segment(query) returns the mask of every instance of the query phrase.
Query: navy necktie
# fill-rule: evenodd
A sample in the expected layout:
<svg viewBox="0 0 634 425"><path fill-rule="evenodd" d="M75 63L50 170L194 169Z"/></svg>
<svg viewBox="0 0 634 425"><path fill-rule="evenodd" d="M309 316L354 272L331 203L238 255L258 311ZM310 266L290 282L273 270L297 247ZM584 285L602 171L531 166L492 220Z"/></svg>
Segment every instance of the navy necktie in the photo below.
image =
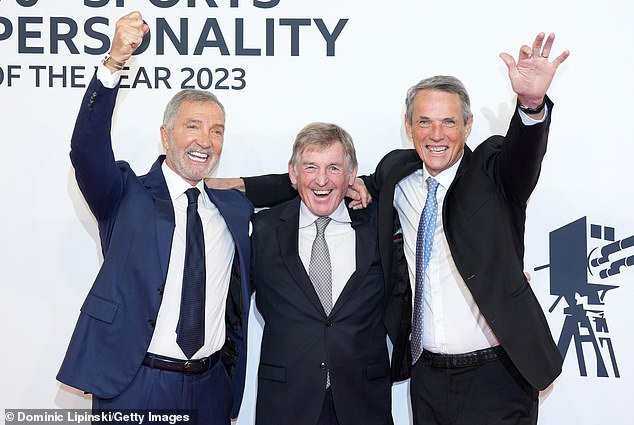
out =
<svg viewBox="0 0 634 425"><path fill-rule="evenodd" d="M197 210L198 204L197 200L200 192L197 188L189 188L186 193L188 199L187 214L185 263L183 274L183 280L179 321L177 329L177 343L189 360L204 345L205 291L206 275L204 238L201 220Z"/></svg>
<svg viewBox="0 0 634 425"><path fill-rule="evenodd" d="M436 194L439 182L429 176L426 181L428 190L425 206L421 215L417 234L416 249L416 267L415 286L414 309L411 339L412 364L416 363L423 350L422 338L423 328L423 289L425 284L427 267L430 260L436 223L438 205Z"/></svg>

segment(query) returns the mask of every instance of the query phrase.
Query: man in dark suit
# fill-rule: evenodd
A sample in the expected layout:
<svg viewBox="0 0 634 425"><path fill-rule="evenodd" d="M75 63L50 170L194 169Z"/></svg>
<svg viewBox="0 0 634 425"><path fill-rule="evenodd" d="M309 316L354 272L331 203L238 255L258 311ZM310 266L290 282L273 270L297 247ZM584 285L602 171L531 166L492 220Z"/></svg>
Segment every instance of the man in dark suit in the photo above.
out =
<svg viewBox="0 0 634 425"><path fill-rule="evenodd" d="M161 155L146 175L137 176L126 162L115 161L110 138L110 128L118 90L117 82L124 64L141 41L148 29L137 11L117 21L111 52L91 82L82 101L71 142L71 159L79 187L98 223L104 262L84 304L57 379L93 395L93 410L148 409L194 410L200 423L230 425L230 417L237 416L242 397L245 376L247 319L250 299L249 284L250 245L248 232L253 206L240 192L207 190L202 181L217 164L222 148L225 124L224 108L212 93L194 90L179 92L167 105L160 136L167 155Z"/></svg>
<svg viewBox="0 0 634 425"><path fill-rule="evenodd" d="M545 95L557 68L570 54L566 51L552 61L548 61L554 38L540 33L531 46L522 46L517 63L509 54L502 54L518 104L506 136L492 136L472 151L466 145L473 121L468 94L460 81L453 77L439 76L423 80L409 90L406 101L405 127L415 149L392 151L384 157L373 174L363 179L371 195L378 200L379 220L379 245L386 286L385 323L394 346L392 357L392 378L398 380L411 376L410 391L414 424L536 424L538 408L538 391L546 388L561 372L562 358L554 342L543 312L523 272L524 232L527 201L537 182L546 145L553 104ZM270 175L244 179L230 184L243 188L255 205L270 204L288 195L287 177Z"/></svg>
<svg viewBox="0 0 634 425"><path fill-rule="evenodd" d="M364 210L353 211L346 208L343 196L356 177L357 161L352 139L347 132L334 124L314 123L305 127L297 136L289 166L290 179L300 196L254 215L252 272L256 304L265 321L260 355L256 415L256 425L387 425L392 423L390 370L385 327L383 323L384 284L377 239L377 215L373 205ZM325 224L324 234L329 265L325 294L320 287L317 252L318 226L322 220Z"/></svg>
<svg viewBox="0 0 634 425"><path fill-rule="evenodd" d="M415 424L533 424L537 422L538 392L551 384L561 371L562 359L554 342L543 312L523 273L524 227L528 199L537 182L545 152L553 105L546 95L556 69L568 56L567 50L552 62L548 60L554 38L540 33L531 47L522 46L517 63L508 53L500 55L508 67L512 87L517 95L518 105L506 136L492 136L472 151L465 144L473 122L468 95L461 82L452 77L439 76L423 80L409 90L406 100L405 128L416 149L393 151L384 157L373 174L364 180L371 194L378 199L380 219L380 245L383 264L393 262L407 265L400 278L394 279L386 272L389 290L385 324L394 340L394 360L396 369L406 375L411 367L410 395ZM431 247L424 241L429 236Z"/></svg>

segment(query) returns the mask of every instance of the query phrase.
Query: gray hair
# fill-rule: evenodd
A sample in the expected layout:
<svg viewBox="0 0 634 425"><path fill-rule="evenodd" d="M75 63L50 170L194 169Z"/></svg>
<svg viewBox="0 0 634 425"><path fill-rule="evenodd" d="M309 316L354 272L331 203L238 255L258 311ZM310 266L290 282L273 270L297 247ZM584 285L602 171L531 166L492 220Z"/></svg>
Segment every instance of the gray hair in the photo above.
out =
<svg viewBox="0 0 634 425"><path fill-rule="evenodd" d="M339 126L335 124L319 122L315 122L307 125L299 132L293 145L292 155L289 161L296 173L300 161L301 155L306 149L314 149L319 150L327 148L338 142L341 143L347 158L349 168L353 171L357 164L356 153L352 138L348 132Z"/></svg>
<svg viewBox="0 0 634 425"><path fill-rule="evenodd" d="M172 129L175 120L183 103L188 102L209 103L213 103L219 106L224 116L225 112L224 107L215 95L207 91L191 89L186 89L175 94L165 107L163 118L163 124L167 129Z"/></svg>
<svg viewBox="0 0 634 425"><path fill-rule="evenodd" d="M437 75L423 80L408 89L406 99L406 116L409 122L412 123L413 105L414 99L420 90L433 90L457 94L461 101L463 118L465 125L472 116L470 105L470 99L466 89L463 84L458 78L451 76L447 76Z"/></svg>

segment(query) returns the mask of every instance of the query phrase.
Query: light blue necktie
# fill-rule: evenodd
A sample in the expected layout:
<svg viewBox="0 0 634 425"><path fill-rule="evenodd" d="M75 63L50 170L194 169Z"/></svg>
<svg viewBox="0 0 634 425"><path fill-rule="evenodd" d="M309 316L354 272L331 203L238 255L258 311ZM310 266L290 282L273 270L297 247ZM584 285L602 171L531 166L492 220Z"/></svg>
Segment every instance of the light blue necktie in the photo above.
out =
<svg viewBox="0 0 634 425"><path fill-rule="evenodd" d="M439 183L433 177L428 177L426 180L428 191L425 205L419 221L416 244L416 267L414 308L411 341L412 364L415 364L423 350L422 342L423 326L423 290L426 278L426 273L431 255L436 224L438 205L436 194Z"/></svg>

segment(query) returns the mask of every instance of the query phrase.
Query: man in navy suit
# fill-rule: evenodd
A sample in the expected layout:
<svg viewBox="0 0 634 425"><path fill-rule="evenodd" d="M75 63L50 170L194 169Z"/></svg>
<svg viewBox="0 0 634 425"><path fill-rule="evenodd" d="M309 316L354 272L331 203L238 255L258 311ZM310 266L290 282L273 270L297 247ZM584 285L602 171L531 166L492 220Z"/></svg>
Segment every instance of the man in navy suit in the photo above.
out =
<svg viewBox="0 0 634 425"><path fill-rule="evenodd" d="M203 180L217 165L222 149L225 126L225 110L213 94L196 90L185 90L175 95L166 107L160 134L166 155L161 155L147 174L138 177L126 162L115 160L110 137L110 130L121 70L148 30L138 11L121 18L117 23L111 51L92 80L83 99L71 141L71 159L79 187L98 223L104 262L84 304L57 379L93 395L93 410L120 409L191 409L200 423L228 425L239 409L245 380L247 319L250 299L249 284L250 245L248 232L253 206L239 191L205 189ZM188 309L186 300L181 301L185 276L193 268L198 269L203 293L195 300L203 302L197 322L202 329L194 347L185 345L183 340L192 337L179 313ZM198 262L190 267L186 246L191 216L197 216L204 242Z"/></svg>

